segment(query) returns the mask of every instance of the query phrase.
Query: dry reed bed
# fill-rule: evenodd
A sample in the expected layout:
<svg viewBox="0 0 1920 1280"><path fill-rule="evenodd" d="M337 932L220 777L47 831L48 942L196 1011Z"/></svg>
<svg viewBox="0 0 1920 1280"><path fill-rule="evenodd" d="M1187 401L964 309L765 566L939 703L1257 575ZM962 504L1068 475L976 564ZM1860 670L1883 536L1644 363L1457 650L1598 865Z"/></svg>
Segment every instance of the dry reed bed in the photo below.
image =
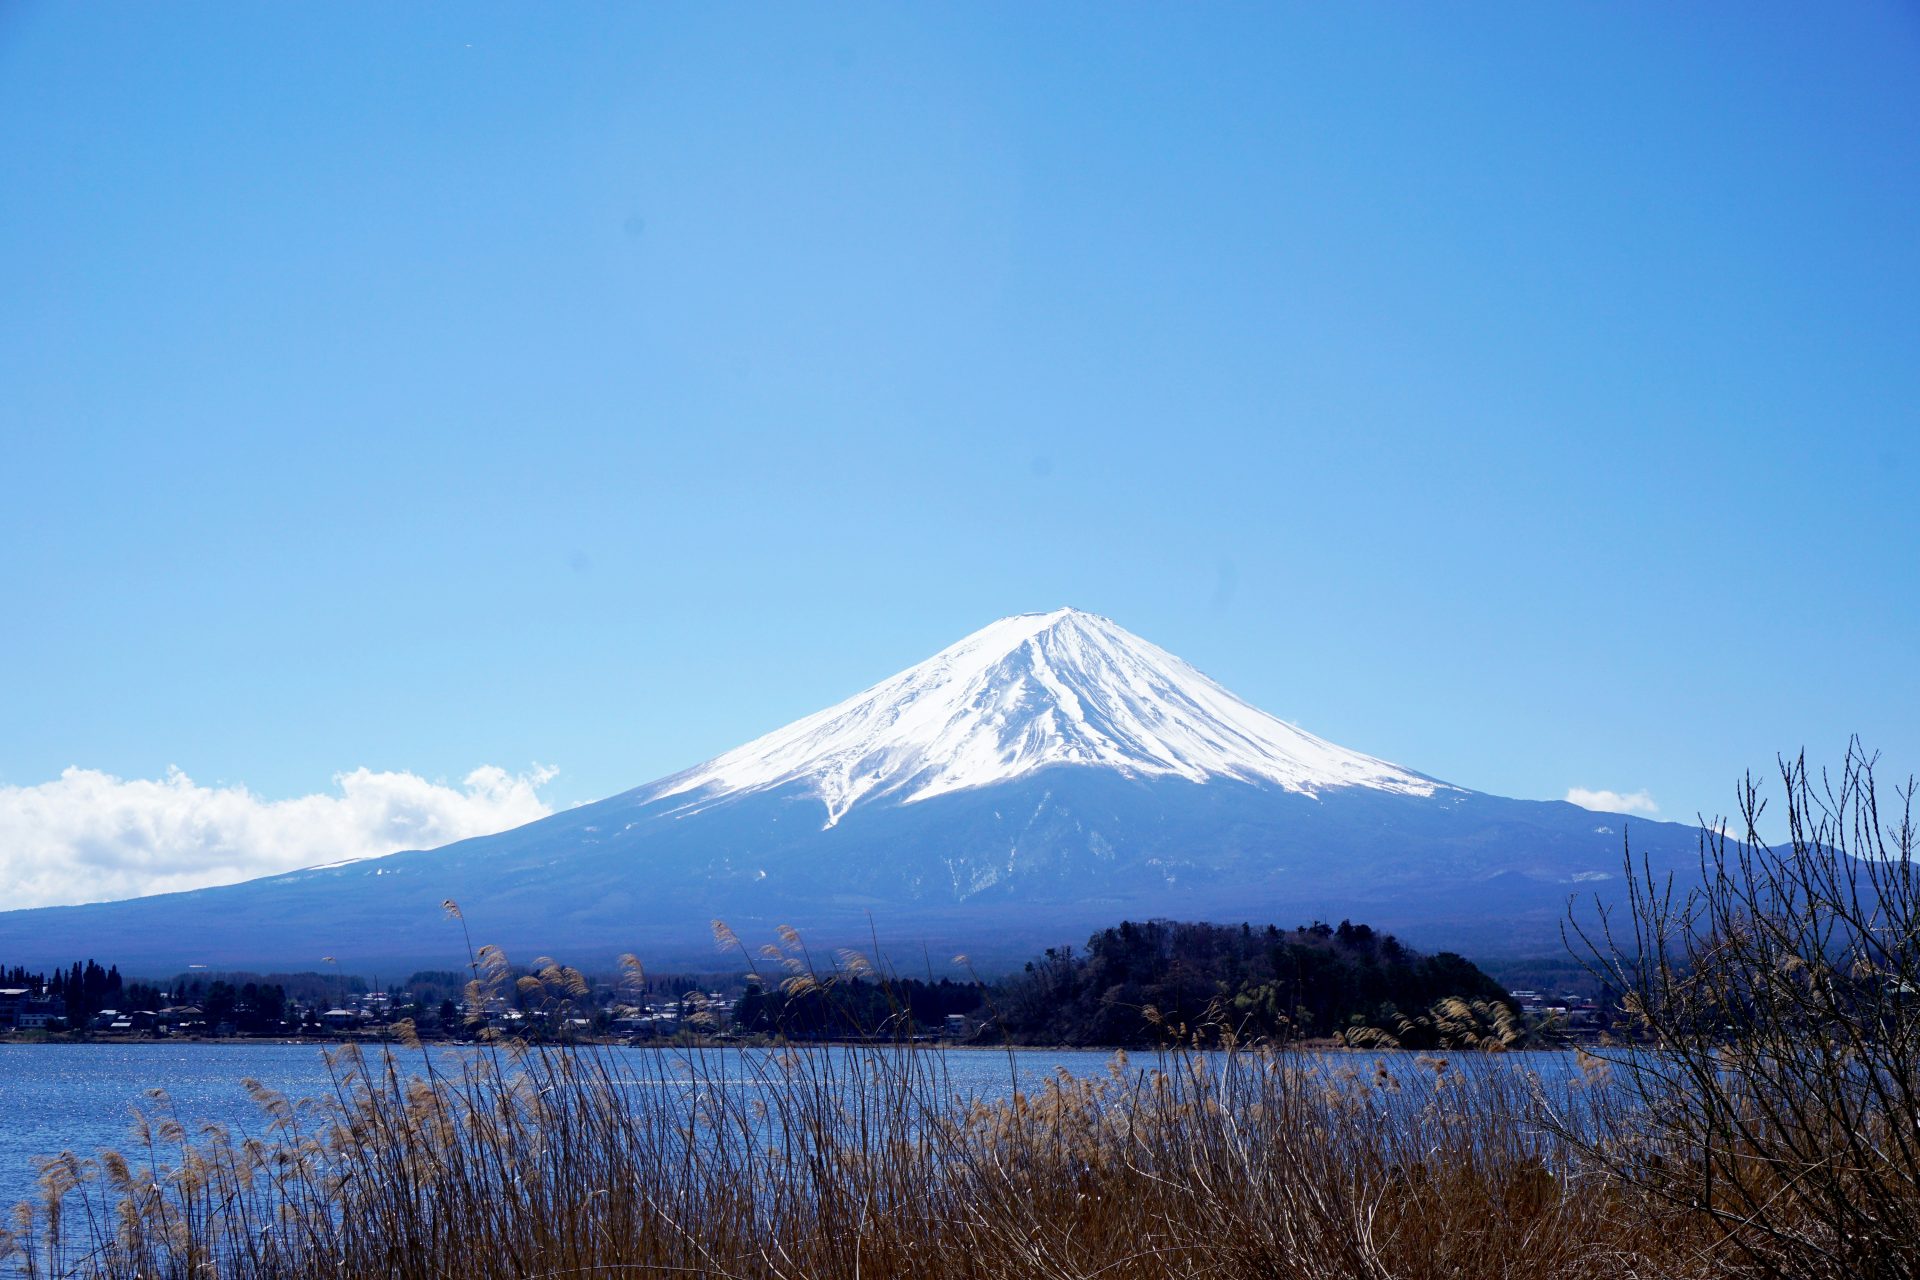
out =
<svg viewBox="0 0 1920 1280"><path fill-rule="evenodd" d="M1731 1274L1709 1221L1594 1172L1552 1121L1572 1106L1605 1128L1605 1092L1576 1083L1554 1101L1498 1054L1385 1066L1355 1054L1356 1070L1328 1069L1326 1059L1264 1049L1162 1056L1142 1070L1118 1056L1103 1078L1059 1076L1000 1102L953 1097L940 1050L891 1046L853 1052L736 1050L687 1053L685 1088L640 1087L622 1078L632 1061L604 1051L500 1047L462 1055L335 1052L333 1095L296 1104L253 1085L264 1123L258 1137L189 1130L160 1094L136 1125L131 1151L48 1161L40 1201L15 1215L11 1264L29 1276L510 1277L719 1275L749 1277L1510 1276Z"/></svg>

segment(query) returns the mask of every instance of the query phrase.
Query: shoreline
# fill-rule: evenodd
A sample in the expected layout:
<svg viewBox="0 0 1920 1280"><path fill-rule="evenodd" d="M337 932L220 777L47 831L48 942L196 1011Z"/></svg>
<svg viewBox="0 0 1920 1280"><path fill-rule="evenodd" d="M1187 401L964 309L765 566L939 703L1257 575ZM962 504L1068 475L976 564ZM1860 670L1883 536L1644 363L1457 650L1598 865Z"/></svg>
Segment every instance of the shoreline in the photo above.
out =
<svg viewBox="0 0 1920 1280"><path fill-rule="evenodd" d="M993 1045L932 1041L910 1043L842 1039L815 1041L729 1040L634 1042L617 1039L596 1038L559 1042L528 1042L531 1048L714 1051L756 1049L851 1049L910 1048L968 1053L1019 1054L1102 1053L1154 1056L1172 1052L1226 1053L1225 1047L1034 1044ZM15 1047L79 1048L94 1047L239 1046L260 1048L305 1047L328 1049L347 1045L404 1049L409 1047L395 1037L69 1037L21 1038L0 1035L0 1049ZM1360 1057L1411 1055L1432 1057L1493 1058L1535 1054L1564 1054L1586 1046L1587 1040L1495 1050L1474 1048L1424 1049L1373 1046L1360 1047L1318 1038L1279 1045L1241 1044L1236 1049L1278 1048L1287 1051L1320 1054L1350 1054ZM420 1048L485 1049L487 1041L420 1038Z"/></svg>

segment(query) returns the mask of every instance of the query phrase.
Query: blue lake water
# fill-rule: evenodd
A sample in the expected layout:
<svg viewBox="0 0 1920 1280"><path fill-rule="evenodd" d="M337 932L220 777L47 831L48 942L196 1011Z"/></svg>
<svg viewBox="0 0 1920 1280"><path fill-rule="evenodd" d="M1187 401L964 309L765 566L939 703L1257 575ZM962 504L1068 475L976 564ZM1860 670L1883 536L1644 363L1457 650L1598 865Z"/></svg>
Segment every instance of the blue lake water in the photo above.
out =
<svg viewBox="0 0 1920 1280"><path fill-rule="evenodd" d="M161 1044L0 1045L0 1209L33 1195L35 1158L70 1150L82 1155L126 1146L133 1107L152 1109L148 1090L165 1088L178 1115L191 1129L204 1122L223 1122L237 1134L262 1132L264 1125L240 1081L250 1077L295 1100L331 1091L322 1049L314 1044ZM951 1092L972 1097L1002 1097L1016 1087L1032 1089L1058 1069L1085 1076L1106 1073L1113 1056L1109 1051L1026 1050L1013 1053L955 1049L944 1054L942 1064ZM691 1075L684 1051L668 1049L620 1049L610 1051L631 1062L631 1080L668 1086ZM1533 1073L1550 1083L1566 1081L1576 1070L1571 1053L1526 1053L1476 1059L1484 1065ZM1329 1065L1369 1069L1379 1054L1331 1054L1319 1059ZM1387 1055L1395 1071L1421 1071L1411 1055ZM1151 1053L1131 1057L1135 1069L1154 1065Z"/></svg>

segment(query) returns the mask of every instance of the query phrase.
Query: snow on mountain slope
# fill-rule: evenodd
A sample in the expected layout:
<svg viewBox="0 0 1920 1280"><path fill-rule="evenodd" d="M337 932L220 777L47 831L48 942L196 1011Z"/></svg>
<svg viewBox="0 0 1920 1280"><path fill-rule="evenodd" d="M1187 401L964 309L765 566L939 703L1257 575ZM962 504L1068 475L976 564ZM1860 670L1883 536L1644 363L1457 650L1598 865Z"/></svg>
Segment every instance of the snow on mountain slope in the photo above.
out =
<svg viewBox="0 0 1920 1280"><path fill-rule="evenodd" d="M1216 777L1268 783L1310 795L1329 788L1359 787L1415 796L1455 789L1392 764L1327 743L1244 702L1185 662L1102 617L1072 609L1004 618L877 686L646 789L649 800L685 794L693 808L727 795L799 784L821 799L832 828L856 802L885 796L909 803L1018 777L1052 765L1095 766L1138 776L1176 776L1197 782Z"/></svg>

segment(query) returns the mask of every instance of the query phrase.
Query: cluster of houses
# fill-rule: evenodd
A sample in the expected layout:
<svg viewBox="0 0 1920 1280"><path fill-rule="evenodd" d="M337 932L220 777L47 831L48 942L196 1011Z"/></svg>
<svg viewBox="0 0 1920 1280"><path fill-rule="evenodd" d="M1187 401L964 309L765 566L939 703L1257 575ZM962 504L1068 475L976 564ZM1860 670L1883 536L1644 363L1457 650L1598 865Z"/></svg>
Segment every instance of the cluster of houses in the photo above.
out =
<svg viewBox="0 0 1920 1280"><path fill-rule="evenodd" d="M209 1031L204 1010L195 1005L169 1005L158 1010L128 1011L102 1009L88 1020L88 1030L116 1034L205 1035Z"/></svg>
<svg viewBox="0 0 1920 1280"><path fill-rule="evenodd" d="M343 998L339 1003L311 1011L314 1020L329 1031L342 1032L376 1028L393 1020L396 1002L391 993L383 990L374 990Z"/></svg>
<svg viewBox="0 0 1920 1280"><path fill-rule="evenodd" d="M483 1023L505 1032L586 1035L605 1033L632 1039L666 1037L685 1029L711 1034L724 1030L732 1021L732 1003L724 993L692 991L681 995L644 998L634 1003L614 1003L597 1019L590 1009L573 1007L559 1013L518 1008L503 998L491 997L476 1006L462 1001L455 1009L462 1030ZM225 1036L235 1034L231 1023L210 1024L205 1010L196 1004L176 1004L150 1010L103 1009L85 1019L85 1030L112 1035L169 1036ZM289 1006L281 1030L288 1033L319 1028L338 1034L377 1031L400 1016L399 1001L389 992L376 990L347 996L309 1008ZM19 1030L68 1030L68 1009L60 997L24 988L0 988L0 1033Z"/></svg>
<svg viewBox="0 0 1920 1280"><path fill-rule="evenodd" d="M205 1009L196 1004L181 1003L143 1010L102 1009L84 1018L84 1029L98 1034L138 1036L231 1036L237 1028L230 1022L210 1023ZM0 988L0 1033L12 1031L74 1029L67 1006L59 996L28 989ZM320 1026L336 1031L375 1026L390 1020L391 1000L383 991L353 998L346 1007L304 1010L296 1006L287 1008L287 1020L277 1029L289 1033Z"/></svg>
<svg viewBox="0 0 1920 1280"><path fill-rule="evenodd" d="M461 1032L483 1023L505 1033L580 1036L606 1034L633 1041L671 1037L685 1030L705 1035L727 1035L733 1023L733 1003L723 992L695 990L680 994L609 1000L611 991L598 992L603 1007L597 1018L589 1008L574 1006L558 1012L523 1009L500 997L491 997L476 1006L464 1002L441 1011L456 1014ZM289 1034L320 1029L337 1034L376 1033L401 1014L400 1002L389 992L376 990L343 997L307 1008L289 1005L279 1031ZM85 1018L85 1030L99 1034L133 1036L231 1036L236 1029L229 1021L212 1024L201 1005L181 1003L150 1010L103 1009ZM67 1006L60 996L28 988L0 988L0 1032L70 1029ZM953 1014L935 1034L962 1039L973 1031L970 1019ZM1514 992L1516 999L1536 993Z"/></svg>
<svg viewBox="0 0 1920 1280"><path fill-rule="evenodd" d="M178 1005L147 1011L102 1010L85 1019L87 1030L114 1034L205 1035L208 1031L204 1013L198 1006ZM60 1031L71 1029L65 1002L60 996L23 989L0 989L0 1032L45 1030Z"/></svg>
<svg viewBox="0 0 1920 1280"><path fill-rule="evenodd" d="M1509 996L1520 1013L1531 1021L1552 1020L1559 1028L1569 1031L1598 1031L1604 1029L1601 1007L1593 1000L1570 993L1556 996L1529 989L1509 990Z"/></svg>
<svg viewBox="0 0 1920 1280"><path fill-rule="evenodd" d="M571 1006L559 1011L521 1008L501 996L490 996L478 1003L462 1000L456 1009L462 1029L484 1024L506 1034L585 1035L603 1033L629 1039L647 1039L671 1036L686 1028L710 1034L724 1030L732 1021L732 1003L724 993L694 991L676 996L647 997L633 1003L613 1002L597 1020L586 1008ZM395 1003L389 993L374 991L348 998L318 1014L318 1022L329 1031L350 1033L357 1030L373 1030L393 1020ZM604 1001L610 993L603 989L599 994Z"/></svg>
<svg viewBox="0 0 1920 1280"><path fill-rule="evenodd" d="M696 990L677 997L649 998L637 1003L616 1006L608 1028L612 1034L631 1039L648 1039L674 1035L683 1029L696 1030L704 1034L722 1033L732 1022L732 1003L720 992L703 993Z"/></svg>
<svg viewBox="0 0 1920 1280"><path fill-rule="evenodd" d="M0 988L0 1031L62 1029L66 1026L67 1011L64 1000L58 995L27 988Z"/></svg>

